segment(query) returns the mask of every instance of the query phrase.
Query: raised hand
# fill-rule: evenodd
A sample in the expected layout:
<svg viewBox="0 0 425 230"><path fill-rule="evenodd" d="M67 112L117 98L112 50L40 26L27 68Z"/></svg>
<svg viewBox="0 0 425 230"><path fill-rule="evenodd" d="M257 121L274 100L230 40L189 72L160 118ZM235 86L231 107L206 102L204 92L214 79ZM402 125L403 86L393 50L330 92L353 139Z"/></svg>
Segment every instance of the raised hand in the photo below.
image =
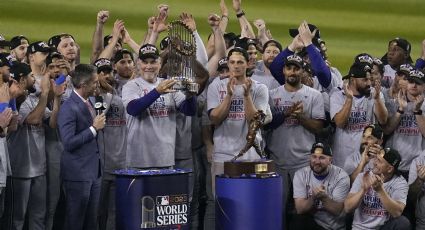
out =
<svg viewBox="0 0 425 230"><path fill-rule="evenodd" d="M40 85L42 95L43 94L48 94L50 90L50 75L47 71L42 77Z"/></svg>
<svg viewBox="0 0 425 230"><path fill-rule="evenodd" d="M148 28L149 30L153 30L154 25L156 17L154 16L150 17L149 16L148 23Z"/></svg>
<svg viewBox="0 0 425 230"><path fill-rule="evenodd" d="M366 191L370 188L371 188L372 184L371 181L371 177L372 173L368 171L364 173L362 180L362 188L365 192Z"/></svg>
<svg viewBox="0 0 425 230"><path fill-rule="evenodd" d="M235 12L237 12L241 10L241 0L232 0L232 5Z"/></svg>
<svg viewBox="0 0 425 230"><path fill-rule="evenodd" d="M168 79L158 83L160 84L156 87L156 91L157 89L158 93L163 94L174 92L176 91L172 89L172 87L176 82L176 80L172 79Z"/></svg>
<svg viewBox="0 0 425 230"><path fill-rule="evenodd" d="M343 86L344 90L344 93L347 98L351 99L353 98L353 94L354 94L350 87L348 83L348 80L346 83L345 81Z"/></svg>
<svg viewBox="0 0 425 230"><path fill-rule="evenodd" d="M250 95L250 93L252 85L252 80L249 78L248 78L244 81L246 82L242 85L244 90L244 95L245 97Z"/></svg>
<svg viewBox="0 0 425 230"><path fill-rule="evenodd" d="M257 29L258 30L264 30L266 27L265 21L262 19L257 19L254 21L254 25Z"/></svg>
<svg viewBox="0 0 425 230"><path fill-rule="evenodd" d="M187 13L185 13L183 12L180 16L181 21L193 32L196 31L196 24L194 19L192 15Z"/></svg>
<svg viewBox="0 0 425 230"><path fill-rule="evenodd" d="M113 31L113 37L115 37L119 38L121 34L121 33L124 29L124 21L119 19L117 19L114 24Z"/></svg>
<svg viewBox="0 0 425 230"><path fill-rule="evenodd" d="M377 192L382 190L383 189L383 185L384 177L381 173L381 175L370 174L371 178L371 185L374 190L377 191Z"/></svg>
<svg viewBox="0 0 425 230"><path fill-rule="evenodd" d="M415 111L419 111L421 108L424 101L424 97L421 93L420 95L416 96L414 100L415 106Z"/></svg>
<svg viewBox="0 0 425 230"><path fill-rule="evenodd" d="M288 47L291 51L296 52L294 51L299 51L304 47L303 40L302 42L301 38L299 34L294 38L293 39L291 43Z"/></svg>
<svg viewBox="0 0 425 230"><path fill-rule="evenodd" d="M216 14L210 14L208 18L208 23L211 27L212 29L217 28L219 27L220 21L220 17Z"/></svg>
<svg viewBox="0 0 425 230"><path fill-rule="evenodd" d="M66 87L67 86L66 82L63 83L59 85L57 85L53 79L50 79L51 83L50 83L53 87L53 92L56 97L60 97L61 96L65 93Z"/></svg>
<svg viewBox="0 0 425 230"><path fill-rule="evenodd" d="M232 96L234 92L235 88L236 80L234 77L230 77L227 85L227 94L230 96Z"/></svg>
<svg viewBox="0 0 425 230"><path fill-rule="evenodd" d="M103 24L101 25L105 24L109 17L109 11L102 10L98 12L97 17L97 23L99 24Z"/></svg>
<svg viewBox="0 0 425 230"><path fill-rule="evenodd" d="M397 101L399 106L399 109L400 111L404 111L406 108L408 103L407 102L407 97L406 92L404 92L401 90L399 90L397 97Z"/></svg>
<svg viewBox="0 0 425 230"><path fill-rule="evenodd" d="M224 0L221 0L220 2L220 6L221 14L222 16L226 16L227 18L228 14L228 9L226 5Z"/></svg>
<svg viewBox="0 0 425 230"><path fill-rule="evenodd" d="M311 32L306 21L303 21L299 27L298 29L300 37L305 47L310 46L308 45L312 44L312 40L315 35L317 31L317 29Z"/></svg>

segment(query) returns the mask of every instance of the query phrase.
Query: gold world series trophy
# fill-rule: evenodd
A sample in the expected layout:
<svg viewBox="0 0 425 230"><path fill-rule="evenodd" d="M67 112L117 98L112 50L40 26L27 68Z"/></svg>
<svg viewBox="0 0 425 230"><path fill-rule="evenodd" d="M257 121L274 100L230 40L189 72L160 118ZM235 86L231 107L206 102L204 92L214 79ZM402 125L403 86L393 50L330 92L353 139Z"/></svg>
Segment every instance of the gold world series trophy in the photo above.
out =
<svg viewBox="0 0 425 230"><path fill-rule="evenodd" d="M169 43L168 48L169 54L168 61L169 65L168 72L168 78L177 80L176 84L173 87L174 90L190 92L191 93L197 93L199 90L199 84L195 83L195 71L194 71L196 60L196 44L194 34L182 21L178 20L170 23L168 31Z"/></svg>

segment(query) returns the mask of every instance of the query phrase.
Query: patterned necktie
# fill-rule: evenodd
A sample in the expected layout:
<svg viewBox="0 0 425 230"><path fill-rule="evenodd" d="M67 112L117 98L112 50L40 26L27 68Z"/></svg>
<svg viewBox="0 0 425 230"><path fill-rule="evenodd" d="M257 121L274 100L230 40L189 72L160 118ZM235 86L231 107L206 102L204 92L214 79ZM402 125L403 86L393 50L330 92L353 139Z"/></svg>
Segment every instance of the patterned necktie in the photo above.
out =
<svg viewBox="0 0 425 230"><path fill-rule="evenodd" d="M95 118L96 114L95 110L94 109L88 100L86 100L85 103L88 108L91 115L93 119Z"/></svg>

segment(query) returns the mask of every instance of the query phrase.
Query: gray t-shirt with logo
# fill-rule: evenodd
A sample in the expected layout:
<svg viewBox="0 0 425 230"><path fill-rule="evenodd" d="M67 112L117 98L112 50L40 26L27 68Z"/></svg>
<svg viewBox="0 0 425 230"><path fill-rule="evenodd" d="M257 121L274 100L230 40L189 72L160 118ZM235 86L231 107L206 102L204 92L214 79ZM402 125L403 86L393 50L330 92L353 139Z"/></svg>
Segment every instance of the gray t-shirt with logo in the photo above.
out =
<svg viewBox="0 0 425 230"><path fill-rule="evenodd" d="M176 109L185 99L185 95L180 92L176 92L162 95L138 116L133 116L127 115L127 126L128 130L127 147L127 166L136 168L159 167L168 167L174 165L174 160L176 133ZM154 89L164 79L158 78L155 83L150 83L139 77L128 82L123 88L122 96L125 107L133 100L144 96Z"/></svg>
<svg viewBox="0 0 425 230"><path fill-rule="evenodd" d="M244 98L243 94L244 92L243 85L235 85L235 89L231 101L230 109L228 115L224 121L215 128L213 136L214 144L214 151L213 158L214 162L222 162L230 160L239 153L240 150L243 149L246 143L246 136L248 132L249 125L245 117ZM213 81L208 88L207 99L207 106L209 111L219 106L227 94L227 86L229 78L221 80L219 79ZM253 80L251 88L251 95L253 103L256 109L266 111L268 108L268 91L266 86ZM245 160L259 159L260 157L252 146L240 159ZM262 140L260 132L257 132L256 139L260 145Z"/></svg>
<svg viewBox="0 0 425 230"><path fill-rule="evenodd" d="M251 75L251 79L252 79L267 86L268 89L271 90L280 86L280 85L277 81L270 73L268 74L266 70L266 68L263 64L263 61L259 61L258 63L257 61L256 67L252 76Z"/></svg>
<svg viewBox="0 0 425 230"><path fill-rule="evenodd" d="M337 127L335 132L332 149L333 151L333 164L338 166L343 167L347 157L354 153L358 152L364 128L375 121L374 110L374 106L375 100L371 97L353 97L351 111L346 126L342 128ZM330 99L330 113L331 119L334 119L335 115L341 110L345 102L345 96L342 89L337 88L331 92ZM383 93L380 93L381 100L384 101ZM372 89L372 95L374 93Z"/></svg>
<svg viewBox="0 0 425 230"><path fill-rule="evenodd" d="M312 144L315 142L315 135L302 126L296 118L287 117L281 125L272 131L272 133L267 141L267 146L271 153L271 157L275 162L276 164L285 169L297 169L308 165L310 152ZM282 86L270 91L270 96L269 103L273 114L283 112L298 101L302 101L303 107L303 116L309 119L318 119L323 120L325 119L323 98L319 91L307 86L302 85L302 88L295 92L289 92Z"/></svg>
<svg viewBox="0 0 425 230"><path fill-rule="evenodd" d="M46 171L46 161L45 138L45 131L44 124L38 125L29 125L24 122L27 117L35 108L39 102L39 98L34 94L30 94L22 104L19 111L19 117L18 119L19 123L17 131L11 133L8 137L8 148L10 155L10 161L13 177L22 178L30 178L44 175ZM49 117L51 112L48 108L45 108L44 119L45 121Z"/></svg>
<svg viewBox="0 0 425 230"><path fill-rule="evenodd" d="M125 168L126 164L127 136L126 115L126 111L123 104L121 97L117 95L108 93L109 94L103 94L103 101L107 105L105 113L106 115L106 122L103 131L98 133L98 139L99 151L104 169L104 172L111 173L115 170Z"/></svg>
<svg viewBox="0 0 425 230"><path fill-rule="evenodd" d="M359 205L356 209L354 215L352 228L353 230L358 229L366 230L371 229L378 229L388 221L390 217L390 215L383 205L376 191L371 187L365 194ZM408 191L408 187L407 183L403 177L401 176L394 175L391 179L383 184L384 189L391 199L402 203L406 204L407 195ZM373 173L369 170L368 172L360 173L356 178L349 193L356 193L361 190L363 177L365 173Z"/></svg>
<svg viewBox="0 0 425 230"><path fill-rule="evenodd" d="M417 123L416 117L413 113L415 107L414 102L408 102L407 107L404 111L404 114L401 114L401 119L398 125L386 143L386 147L389 147L398 150L400 154L402 159L400 163L399 170L407 171L408 170L413 159L425 152L425 142L421 132ZM394 100L390 100L387 107L389 114L390 119L395 114L399 106ZM425 104L424 103L420 109L425 110Z"/></svg>
<svg viewBox="0 0 425 230"><path fill-rule="evenodd" d="M342 169L330 164L328 174L323 180L318 180L309 166L299 169L295 174L293 181L293 198L308 198L312 196L313 187L314 188L324 185L325 186L326 194L333 200L337 202L344 202L350 188L350 181L346 172ZM336 216L325 210L321 201L316 199L314 204L316 212L314 214L315 222L326 229L345 229L344 215Z"/></svg>

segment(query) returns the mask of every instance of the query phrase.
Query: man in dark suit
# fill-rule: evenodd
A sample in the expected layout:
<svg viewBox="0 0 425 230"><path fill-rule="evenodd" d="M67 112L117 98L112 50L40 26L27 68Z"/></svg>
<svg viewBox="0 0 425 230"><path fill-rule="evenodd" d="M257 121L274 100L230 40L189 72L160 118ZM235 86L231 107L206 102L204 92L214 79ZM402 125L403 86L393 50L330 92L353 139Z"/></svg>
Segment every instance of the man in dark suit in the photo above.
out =
<svg viewBox="0 0 425 230"><path fill-rule="evenodd" d="M96 113L88 98L93 95L98 85L98 78L96 74L96 68L91 65L81 64L76 67L71 79L74 89L69 99L65 101L60 110L58 120L60 134L63 144L65 150L61 159L61 174L63 181L66 197L66 212L65 229L70 229L74 230L85 229L89 230L96 229L96 220L101 184L101 165L97 141L97 132L105 127L105 114L96 115Z"/></svg>

